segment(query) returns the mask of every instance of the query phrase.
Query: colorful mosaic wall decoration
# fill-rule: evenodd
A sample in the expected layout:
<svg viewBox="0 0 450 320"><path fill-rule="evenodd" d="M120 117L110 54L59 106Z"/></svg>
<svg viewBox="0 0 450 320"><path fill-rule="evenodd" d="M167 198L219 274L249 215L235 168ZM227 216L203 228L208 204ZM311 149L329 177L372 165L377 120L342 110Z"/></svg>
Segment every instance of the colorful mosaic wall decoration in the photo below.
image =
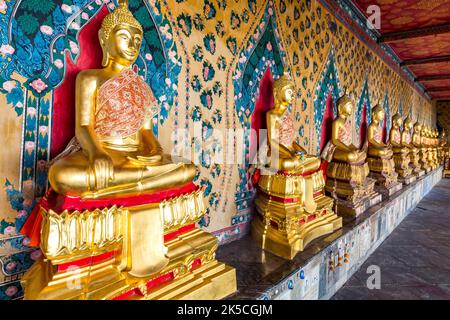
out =
<svg viewBox="0 0 450 320"><path fill-rule="evenodd" d="M412 106L411 113L430 123L435 119L433 106L413 86L389 58L388 54L370 44L373 39L361 36L360 26L349 19L343 19L346 13L345 7L331 11L339 2L303 0L199 0L129 0L130 8L144 27L143 45L135 69L148 82L160 104L161 110L154 122L154 130L166 152L193 145L198 169L197 182L205 187L205 195L210 207L200 225L215 233L223 243L238 238L248 231L254 192L250 181L249 140L246 135L231 137L232 155L214 130L249 130L262 76L268 68L275 78L287 72L293 79L297 93L292 109L298 143L312 154L319 154L320 133L326 99L330 93L336 102L344 87L354 94L358 106L355 115L356 123L364 104L370 107L378 101L390 101L385 105L387 114L393 114L392 106ZM80 32L105 10L112 11L117 3L110 0L0 0L0 109L0 144L8 151L1 154L0 182L4 187L0 195L0 239L13 239L37 200L47 190L46 168L51 152L55 90L63 85L68 67L67 59L75 64L84 49L79 42ZM242 163L216 163L215 159L229 160L237 150L242 150ZM195 127L200 128L201 136L194 136Z"/></svg>

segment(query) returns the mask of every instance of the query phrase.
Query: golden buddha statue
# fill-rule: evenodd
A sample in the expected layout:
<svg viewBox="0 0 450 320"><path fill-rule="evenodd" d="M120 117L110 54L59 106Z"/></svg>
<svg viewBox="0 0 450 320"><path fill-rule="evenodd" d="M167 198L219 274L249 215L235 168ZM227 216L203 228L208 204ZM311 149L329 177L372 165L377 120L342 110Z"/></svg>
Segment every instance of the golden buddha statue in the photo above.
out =
<svg viewBox="0 0 450 320"><path fill-rule="evenodd" d="M322 156L328 163L327 172L326 191L336 200L338 214L353 218L357 217L368 208L381 201L381 195L374 191L375 179L368 178L369 172L369 167L366 161L368 144L366 140L361 150L352 144L353 128L349 119L352 114L354 107L354 102L345 94L337 100L338 115L332 124L332 137L325 147Z"/></svg>
<svg viewBox="0 0 450 320"><path fill-rule="evenodd" d="M439 133L437 129L433 129L432 131L433 137L433 157L434 163L436 168L438 168L440 164L439 161L438 153L439 153L438 149L439 145L439 141L438 136L439 138Z"/></svg>
<svg viewBox="0 0 450 320"><path fill-rule="evenodd" d="M431 170L431 167L429 167L427 159L427 149L424 144L425 140L424 133L425 135L425 131L420 123L417 122L414 126L413 131L414 129L413 138L413 145L419 149L419 162L421 166L421 169L427 173Z"/></svg>
<svg viewBox="0 0 450 320"><path fill-rule="evenodd" d="M398 113L392 117L392 126L390 130L389 137L389 142L392 147L395 170L398 174L398 180L406 185L411 183L411 182L415 181L415 176L412 175L412 168L410 165L411 160L409 156L410 150L406 145L406 141L407 135L406 129L402 130L404 131L402 134L401 128L403 124L403 120L401 115Z"/></svg>
<svg viewBox="0 0 450 320"><path fill-rule="evenodd" d="M431 171L436 169L436 168L433 155L433 151L432 142L433 144L432 137L432 133L430 128L431 127L423 125L422 130L423 144L426 150L426 160L428 164L428 165L431 169Z"/></svg>
<svg viewBox="0 0 450 320"><path fill-rule="evenodd" d="M409 160L409 164L411 169L416 178L424 175L426 172L421 169L419 153L419 149L414 146L413 142L413 138L411 132L415 124L409 116L405 120L403 126L402 134L401 139L401 145L409 150L409 155L408 153Z"/></svg>
<svg viewBox="0 0 450 320"><path fill-rule="evenodd" d="M445 161L445 149L447 142L447 138L445 130L444 131L443 129L439 135L438 142L438 155L439 165L444 165Z"/></svg>
<svg viewBox="0 0 450 320"><path fill-rule="evenodd" d="M388 197L401 189L402 185L397 180L398 175L395 171L395 163L394 163L392 146L384 143L382 139L382 129L381 124L385 117L385 110L378 104L372 109L372 121L369 126L367 131L368 149L368 155L367 160L370 171L370 177L376 180L375 189L385 197ZM396 128L392 135L400 137L399 128Z"/></svg>
<svg viewBox="0 0 450 320"><path fill-rule="evenodd" d="M266 113L268 152L269 163L265 168L261 168L262 174L258 183L258 195L255 201L257 214L252 223L252 236L264 249L284 258L291 259L313 239L332 232L342 227L342 219L333 212L333 199L325 196L323 190L325 183L323 173L320 169L321 159L308 154L294 139L294 125L291 115L287 109L293 101L294 95L294 82L284 75L275 81L273 87L274 107Z"/></svg>
<svg viewBox="0 0 450 320"><path fill-rule="evenodd" d="M131 68L139 54L143 33L142 27L129 10L127 1L120 0L118 8L104 18L98 34L103 54L102 69L81 71L76 77L76 123L74 143L54 161L49 170L49 179L52 189L40 204L39 209L42 216L40 242L44 257L33 266L23 278L26 299L169 299L222 298L236 291L235 270L215 260L217 238L195 226L206 210L203 198L203 190L192 183L196 170L193 164L173 163L170 156L166 155L152 132L151 121L159 107L150 87ZM78 286L67 286L75 280Z"/></svg>

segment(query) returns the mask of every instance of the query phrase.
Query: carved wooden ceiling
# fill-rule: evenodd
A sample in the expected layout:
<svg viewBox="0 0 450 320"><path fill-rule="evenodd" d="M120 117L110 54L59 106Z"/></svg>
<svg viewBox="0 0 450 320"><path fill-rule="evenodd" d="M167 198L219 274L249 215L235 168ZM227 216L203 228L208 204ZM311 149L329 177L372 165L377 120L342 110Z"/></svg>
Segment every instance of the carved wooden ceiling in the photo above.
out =
<svg viewBox="0 0 450 320"><path fill-rule="evenodd" d="M367 8L372 5L378 5L381 10L381 27L378 41L391 47L400 60L403 68L408 68L414 75L416 81L421 83L425 87L426 91L434 100L450 100L450 0L352 0L355 6L368 17Z"/></svg>

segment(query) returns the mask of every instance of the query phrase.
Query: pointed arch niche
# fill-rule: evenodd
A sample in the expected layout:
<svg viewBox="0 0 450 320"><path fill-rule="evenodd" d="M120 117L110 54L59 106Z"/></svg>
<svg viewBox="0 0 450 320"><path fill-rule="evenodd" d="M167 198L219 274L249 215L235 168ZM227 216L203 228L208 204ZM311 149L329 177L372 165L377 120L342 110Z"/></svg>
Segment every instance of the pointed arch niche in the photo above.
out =
<svg viewBox="0 0 450 320"><path fill-rule="evenodd" d="M331 48L327 61L317 84L314 99L314 126L316 141L316 154L320 154L320 153L328 140L331 136L331 122L337 113L336 106L336 102L342 94L342 91L335 62L334 49Z"/></svg>
<svg viewBox="0 0 450 320"><path fill-rule="evenodd" d="M370 100L370 95L368 81L368 75L366 75L361 95L358 102L357 107L355 114L355 125L359 133L356 138L357 140L356 145L360 145L364 143L367 133L367 128L371 122L372 110L372 106Z"/></svg>
<svg viewBox="0 0 450 320"><path fill-rule="evenodd" d="M386 91L383 103L383 107L385 111L385 119L383 127L383 135L384 141L386 144L389 136L389 132L391 127L391 116L389 98L389 94L387 89Z"/></svg>
<svg viewBox="0 0 450 320"><path fill-rule="evenodd" d="M251 151L254 152L254 144L257 140L252 133L252 129L259 129L255 127L262 125L263 120L259 118L264 116L266 109L271 108L273 104L273 96L271 90L273 87L273 80L278 78L290 69L287 65L286 60L286 52L282 44L279 34L276 22L275 11L272 6L272 2L269 2L259 23L253 34L248 39L247 45L243 49L238 55L239 59L232 78L235 95L234 97L236 114L244 131L243 163L238 167L239 175L239 180L235 197L238 212L247 209L249 203L253 196L249 173ZM258 116L258 120L253 118Z"/></svg>

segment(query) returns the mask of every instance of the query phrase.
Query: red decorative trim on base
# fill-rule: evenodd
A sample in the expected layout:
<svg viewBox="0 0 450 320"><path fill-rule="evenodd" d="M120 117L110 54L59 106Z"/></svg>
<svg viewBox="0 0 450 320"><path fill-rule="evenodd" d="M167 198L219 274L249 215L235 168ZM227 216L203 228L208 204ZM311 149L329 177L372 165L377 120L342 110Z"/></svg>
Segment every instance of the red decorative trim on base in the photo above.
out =
<svg viewBox="0 0 450 320"><path fill-rule="evenodd" d="M96 209L110 207L115 205L121 207L129 207L158 202L185 194L193 192L199 189L194 183L190 182L182 186L149 194L145 194L137 196L104 199L86 200L80 198L60 195L51 189L46 194L35 207L20 231L21 233L29 238L31 247L36 247L40 245L40 236L42 217L39 211L43 208L48 211L50 209L56 212L63 212L64 210L73 211L95 210Z"/></svg>
<svg viewBox="0 0 450 320"><path fill-rule="evenodd" d="M321 170L320 166L319 168L313 171L306 172L302 173L291 173L288 171L280 171L277 173L287 176L309 176L316 173Z"/></svg>
<svg viewBox="0 0 450 320"><path fill-rule="evenodd" d="M164 235L164 241L167 242L183 234L193 230L195 229L195 223L189 225L187 225L178 229L178 230L172 232Z"/></svg>
<svg viewBox="0 0 450 320"><path fill-rule="evenodd" d="M147 282L146 287L147 287L147 291L158 286L163 285L171 280L175 279L174 273L175 272L171 271ZM125 300L129 299L133 297L140 297L145 296L138 287L128 291L118 296L113 298L112 300ZM201 259L197 257L191 264L190 271L192 271L200 267L201 267L202 263Z"/></svg>
<svg viewBox="0 0 450 320"><path fill-rule="evenodd" d="M68 270L68 269L72 267L76 267L80 268L90 266L112 259L116 256L117 252L118 251L111 251L102 254L78 260L71 262L61 264L57 266L57 272L64 272Z"/></svg>
<svg viewBox="0 0 450 320"><path fill-rule="evenodd" d="M274 201L284 203L293 203L301 201L299 197L289 198L283 198L271 195L270 195L266 193L260 189L258 189L258 193L272 201Z"/></svg>

